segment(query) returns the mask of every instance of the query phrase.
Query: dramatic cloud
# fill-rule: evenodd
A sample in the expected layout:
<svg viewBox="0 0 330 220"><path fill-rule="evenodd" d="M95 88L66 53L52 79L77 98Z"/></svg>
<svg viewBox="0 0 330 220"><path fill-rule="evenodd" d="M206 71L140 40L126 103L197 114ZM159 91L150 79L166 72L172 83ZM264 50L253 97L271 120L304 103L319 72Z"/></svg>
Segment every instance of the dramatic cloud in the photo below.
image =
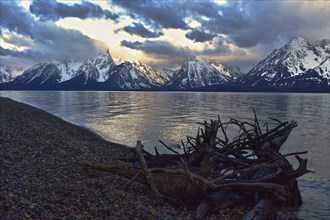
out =
<svg viewBox="0 0 330 220"><path fill-rule="evenodd" d="M14 51L4 48L1 46L0 47L0 56L12 56L14 52Z"/></svg>
<svg viewBox="0 0 330 220"><path fill-rule="evenodd" d="M9 33L5 33L7 34L1 34L3 38L4 41L10 44L21 47L22 46L29 46L27 47L33 46L33 41L29 38L23 36L19 36L15 34Z"/></svg>
<svg viewBox="0 0 330 220"><path fill-rule="evenodd" d="M186 11L182 5L180 1L176 2L168 1L160 1L143 0L131 1L113 0L112 2L119 6L123 7L123 8L127 9L127 13L134 18L139 18L145 21L145 23L159 27L168 28L172 28L187 29L188 27L184 20Z"/></svg>
<svg viewBox="0 0 330 220"><path fill-rule="evenodd" d="M60 3L55 0L34 0L30 7L30 11L38 17L39 17L41 21L45 21L49 20L56 21L62 18L71 17L76 17L81 19L92 18L103 18L108 19L115 20L119 18L119 16L113 13L108 10L104 10L99 6L89 2L83 2L79 4L67 5L69 4Z"/></svg>
<svg viewBox="0 0 330 220"><path fill-rule="evenodd" d="M256 1L232 0L217 2L216 0L198 1L185 0L173 1L143 0L116 0L100 1L84 0L79 3L64 3L58 0L35 0L31 1L17 0L1 0L0 31L1 51L2 61L8 58L13 59L19 57L23 59L35 61L61 59L70 56L92 56L98 53L105 47L97 39L105 41L113 54L123 58L147 60L152 63L154 59L162 63L179 61L195 55L210 57L229 63L234 66L238 65L247 69L249 65L253 66L275 49L279 48L293 38L301 36L311 41L329 37L330 1L323 0L303 1L296 0ZM142 52L136 53L130 49ZM73 17L79 19L69 19Z"/></svg>
<svg viewBox="0 0 330 220"><path fill-rule="evenodd" d="M203 30L197 29L193 29L193 30L185 35L188 38L196 42L202 42L211 41L215 36L216 38L216 34L208 33L204 32Z"/></svg>
<svg viewBox="0 0 330 220"><path fill-rule="evenodd" d="M190 1L186 0L176 1L160 1L151 0L127 1L113 0L114 3L126 9L128 14L133 18L139 18L151 24L165 28L172 28L187 29L186 18L191 17L202 24L203 29L207 29L216 34L223 34L228 36L232 39L234 44L240 47L249 48L262 44L270 44L279 42L286 42L295 37L302 36L315 41L320 35L327 36L329 32L329 13L330 1L287 1L283 0L273 1L248 1L228 0L226 4L221 5L213 1ZM197 42L204 42L212 38L211 34L204 34L197 30L193 30L185 36Z"/></svg>
<svg viewBox="0 0 330 220"><path fill-rule="evenodd" d="M0 25L1 29L5 28L9 30L26 36L30 36L34 34L31 31L31 24L35 23L34 19L24 11L23 12L22 8L17 7L14 3L13 5L7 4L6 5L4 1L0 1L0 21L1 21Z"/></svg>
<svg viewBox="0 0 330 220"><path fill-rule="evenodd" d="M222 37L217 37L217 40L216 38L214 48L210 49L205 49L200 53L203 55L219 55L230 54L234 53L231 49L230 51L229 44L228 39L226 39Z"/></svg>
<svg viewBox="0 0 330 220"><path fill-rule="evenodd" d="M198 16L204 16L208 18L215 18L219 16L220 6L214 2L212 1L192 1L186 0L184 4L183 5L188 12L189 10L189 14L198 19Z"/></svg>
<svg viewBox="0 0 330 220"><path fill-rule="evenodd" d="M49 23L43 23L35 20L20 7L12 5L6 4L1 1L1 13L0 17L1 21L1 29L5 29L14 33L25 36L24 40L34 42L30 44L31 48L24 51L11 50L2 48L1 55L4 56L12 56L41 61L42 60L60 60L67 57L88 57L97 55L106 48L99 42L98 42L75 30L64 29L53 24ZM3 34L2 38L9 43L15 43ZM18 43L16 46L20 46Z"/></svg>
<svg viewBox="0 0 330 220"><path fill-rule="evenodd" d="M156 38L163 35L164 34L160 31L156 32L153 32L147 29L141 24L135 22L134 21L133 26L127 26L122 29L123 30L133 35L137 35L146 38Z"/></svg>
<svg viewBox="0 0 330 220"><path fill-rule="evenodd" d="M28 50L24 51L11 50L7 49L4 48L0 46L0 56L10 56L20 58L24 58L28 57L32 59L37 58L43 57L42 56L43 54L41 52Z"/></svg>
<svg viewBox="0 0 330 220"><path fill-rule="evenodd" d="M192 54L188 49L176 47L169 43L164 41L152 41L138 42L140 41L131 42L124 40L121 43L122 46L124 46L128 47L132 49L139 50L147 54L150 54L158 56L178 57L182 56L187 57L192 55Z"/></svg>
<svg viewBox="0 0 330 220"><path fill-rule="evenodd" d="M121 45L132 49L136 49L139 50L139 49L143 44L143 43L138 41L132 42L131 41L123 40L122 42L121 40Z"/></svg>
<svg viewBox="0 0 330 220"><path fill-rule="evenodd" d="M291 39L298 36L304 36L311 40L315 40L321 36L326 36L329 31L329 1L302 2L298 1L229 1L228 3L218 8L219 13L210 15L208 20L200 20L203 26L218 34L224 34L229 36L233 40L234 44L240 47L247 48L253 47L262 44L272 44L279 41L286 42Z"/></svg>

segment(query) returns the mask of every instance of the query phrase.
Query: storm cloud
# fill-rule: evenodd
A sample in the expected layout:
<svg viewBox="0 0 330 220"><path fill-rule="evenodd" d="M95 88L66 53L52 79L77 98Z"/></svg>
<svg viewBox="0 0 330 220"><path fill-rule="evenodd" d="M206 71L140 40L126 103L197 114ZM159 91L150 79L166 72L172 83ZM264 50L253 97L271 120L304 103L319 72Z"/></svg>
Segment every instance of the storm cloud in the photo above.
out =
<svg viewBox="0 0 330 220"><path fill-rule="evenodd" d="M218 14L213 14L213 16L209 16L209 20L200 20L203 26L213 32L229 36L238 47L249 48L259 45L272 44L279 41L286 42L295 37L302 36L312 40L318 39L320 35L325 36L329 33L329 11L330 1L316 1L314 2L308 1L229 1L227 4L218 7Z"/></svg>
<svg viewBox="0 0 330 220"><path fill-rule="evenodd" d="M62 18L71 17L76 17L81 19L92 18L102 18L114 20L118 19L120 17L114 13L107 10L102 9L99 5L96 5L90 2L83 2L79 4L75 4L71 5L57 2L56 0L34 0L30 6L30 11L35 15L42 21L46 21L50 20L52 21L56 21Z"/></svg>
<svg viewBox="0 0 330 220"><path fill-rule="evenodd" d="M143 44L143 43L138 41L132 42L131 41L123 40L122 42L121 40L121 45L132 49L136 49L139 50L139 49Z"/></svg>
<svg viewBox="0 0 330 220"><path fill-rule="evenodd" d="M222 37L217 37L213 46L215 46L211 49L205 49L200 53L203 55L218 55L233 54L234 52L230 49L229 45L230 41L227 41L229 40Z"/></svg>
<svg viewBox="0 0 330 220"><path fill-rule="evenodd" d="M163 35L164 34L160 31L157 31L153 32L144 27L143 25L135 22L134 21L133 26L126 26L123 28L121 29L123 30L130 34L135 35L142 36L140 37L147 38L156 38Z"/></svg>
<svg viewBox="0 0 330 220"><path fill-rule="evenodd" d="M176 47L169 43L164 41L150 41L140 42L138 41L132 42L125 40L124 39L121 43L122 46L128 47L132 49L139 50L145 53L150 54L157 56L160 56L165 57L163 56L172 57L187 57L192 55L191 51L190 51L186 48L180 48Z"/></svg>
<svg viewBox="0 0 330 220"><path fill-rule="evenodd" d="M223 34L228 36L236 46L244 48L250 48L262 44L269 44L288 41L295 37L302 36L314 41L320 37L320 31L322 36L328 36L329 30L329 15L330 2L317 0L315 1L287 1L283 0L273 1L247 1L229 0L224 4L218 4L213 1L190 1L186 0L176 1L161 1L151 0L127 1L113 0L114 3L126 9L128 14L133 18L139 18L152 24L167 28L189 29L188 24L185 23L185 18L190 17L200 22L202 27L217 35ZM210 40L213 34L203 34L198 30L194 29L185 36L197 42L204 42Z"/></svg>
<svg viewBox="0 0 330 220"><path fill-rule="evenodd" d="M34 60L60 60L69 57L74 57L78 56L83 57L90 57L95 56L104 50L105 46L76 30L65 29L50 23L44 23L36 20L24 11L22 7L6 4L1 0L1 13L0 17L1 21L1 29L3 29L26 37L26 39L30 39L33 44L30 48L24 51L11 50L2 48L1 56L8 56L19 57ZM4 31L2 31L2 35L4 35ZM6 37L1 36L6 40ZM20 46L17 43L16 46Z"/></svg>
<svg viewBox="0 0 330 220"><path fill-rule="evenodd" d="M216 38L216 34L208 33L204 32L203 30L197 29L193 29L193 30L185 35L188 38L196 42L202 42L211 41L215 36Z"/></svg>
<svg viewBox="0 0 330 220"><path fill-rule="evenodd" d="M2 34L3 40L8 43L14 45L21 47L22 46L26 46L30 47L33 46L33 41L29 38L23 36L19 36L15 34L9 33L5 33L7 34Z"/></svg>
<svg viewBox="0 0 330 220"><path fill-rule="evenodd" d="M218 2L216 0L198 1L185 0L175 1L141 0L110 0L102 2L86 0L73 4L68 4L51 0L34 0L30 5L22 0L0 1L1 7L0 20L0 36L3 43L1 50L2 61L4 56L12 58L19 57L36 61L43 60L56 60L72 56L94 56L104 49L105 45L94 39L101 39L107 42L110 49L114 48L114 55L122 55L124 59L129 48L143 53L142 59L149 60L157 59L166 62L181 60L196 55L218 58L235 66L234 62L245 68L249 65L254 65L274 50L282 46L293 38L301 36L312 42L324 38L329 38L330 1L319 0L307 1L294 0L258 1L229 0ZM74 17L82 20L75 25L75 21L66 21L67 17ZM130 33L129 37L121 32ZM130 56L135 54L130 51ZM107 3L108 7L102 7ZM18 5L25 5L24 8Z"/></svg>
<svg viewBox="0 0 330 220"><path fill-rule="evenodd" d="M146 23L150 25L154 25L155 27L172 28L184 29L188 29L187 24L183 21L186 15L186 11L183 7L177 6L182 4L180 1L176 2L168 1L161 1L141 0L131 1L113 0L112 2L119 6L120 6L126 9L128 14L132 17L142 19Z"/></svg>
<svg viewBox="0 0 330 220"><path fill-rule="evenodd" d="M30 51L32 50L20 51L7 49L0 46L0 56L10 56L19 58L23 58L28 57L32 59L38 58L42 57L42 53L38 51Z"/></svg>

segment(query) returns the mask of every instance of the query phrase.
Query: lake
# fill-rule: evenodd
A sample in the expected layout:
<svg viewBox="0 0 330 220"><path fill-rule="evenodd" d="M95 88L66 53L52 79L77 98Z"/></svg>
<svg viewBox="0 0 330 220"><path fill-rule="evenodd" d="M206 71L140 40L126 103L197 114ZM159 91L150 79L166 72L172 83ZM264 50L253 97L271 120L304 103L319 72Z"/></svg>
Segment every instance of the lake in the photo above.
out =
<svg viewBox="0 0 330 220"><path fill-rule="evenodd" d="M186 135L195 136L198 128L197 122L202 122L206 120L215 119L220 116L223 122L233 118L244 120L253 120L253 109L255 109L262 125L272 117L283 121L294 120L298 121L298 127L293 130L286 143L282 146L281 151L285 153L304 151L308 151L308 155L302 155L303 158L308 158L308 168L317 172L313 174L308 174L298 179L303 196L304 205L298 209L298 217L305 219L330 219L330 175L329 171L330 165L330 94L304 94L282 93L220 93L198 92L119 92L35 91L0 91L0 95L43 109L68 121L85 127L94 131L110 141L128 145L135 146L137 140L141 140L146 148L152 153L155 145L161 153L166 151L159 142L160 139L169 145L174 146L186 138Z"/></svg>

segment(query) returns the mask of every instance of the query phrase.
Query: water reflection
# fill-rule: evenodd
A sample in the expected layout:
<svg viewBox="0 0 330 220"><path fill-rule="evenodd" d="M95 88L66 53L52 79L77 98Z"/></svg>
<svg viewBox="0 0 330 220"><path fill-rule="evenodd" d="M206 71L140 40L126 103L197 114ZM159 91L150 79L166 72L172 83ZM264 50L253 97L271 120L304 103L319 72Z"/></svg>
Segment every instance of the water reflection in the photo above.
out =
<svg viewBox="0 0 330 220"><path fill-rule="evenodd" d="M329 181L319 180L320 179L307 178L304 176L299 179L299 187L303 198L303 202L302 206L297 209L299 210L294 210L298 217L302 219L311 219L328 220L330 217L330 185Z"/></svg>
<svg viewBox="0 0 330 220"><path fill-rule="evenodd" d="M316 171L316 174L309 174L302 177L299 182L303 196L304 204L298 210L299 217L306 219L329 219L330 211L329 191L330 187L329 181L330 135L330 112L330 94L280 94L240 93L198 93L177 92L170 93L142 92L52 92L0 91L0 95L9 97L21 101L48 111L71 122L84 126L97 132L110 141L121 143L131 146L135 146L136 140L140 139L152 152L154 146L162 146L158 143L159 138L169 144L177 144L188 135L195 135L198 127L196 123L218 117L219 114L224 122L232 118L244 120L249 120L253 118L252 108L257 111L261 124L267 121L269 116L283 120L294 120L298 121L299 126L294 129L286 143L282 148L283 152L309 151L308 155L303 155L309 159L308 165L309 169ZM160 152L165 152L164 148L159 148Z"/></svg>
<svg viewBox="0 0 330 220"><path fill-rule="evenodd" d="M269 116L283 120L298 120L299 126L294 130L283 148L283 152L303 151L308 150L309 167L318 172L316 175L329 179L329 136L330 132L329 123L329 94L278 94L270 93L266 94L254 93L220 93L158 92L42 92L25 92L20 91L10 92L1 91L0 95L10 97L34 105L72 122L89 128L97 132L110 141L122 143L133 147L138 139L142 140L147 148L151 149L155 146L161 146L158 140L162 140L169 144L177 144L188 135L195 135L198 127L196 123L220 116L225 121L234 118L248 120L253 117L252 108L257 110L261 124L267 121ZM166 150L160 147L160 151Z"/></svg>

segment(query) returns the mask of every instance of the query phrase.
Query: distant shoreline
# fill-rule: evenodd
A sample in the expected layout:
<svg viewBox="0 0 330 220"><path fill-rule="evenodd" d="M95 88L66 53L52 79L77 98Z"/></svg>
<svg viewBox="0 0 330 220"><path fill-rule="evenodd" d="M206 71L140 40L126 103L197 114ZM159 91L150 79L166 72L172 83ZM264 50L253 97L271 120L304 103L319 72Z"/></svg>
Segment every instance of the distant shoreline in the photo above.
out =
<svg viewBox="0 0 330 220"><path fill-rule="evenodd" d="M50 89L44 88L42 89L24 88L17 89L7 88L0 85L0 91L56 91L60 92L63 91L88 91L92 92L95 91L114 92L214 92L229 93L233 92L242 93L317 93L330 94L330 88L316 88L318 87L308 89L304 88L288 89L279 89L275 90L270 88L262 88L258 89L254 88L233 89L217 88L213 88L213 86L192 89L180 90L155 89L138 89L134 90L134 89L130 90L126 89L121 90L117 89L114 90L93 88L89 89L88 88L74 89L60 89L48 88Z"/></svg>

